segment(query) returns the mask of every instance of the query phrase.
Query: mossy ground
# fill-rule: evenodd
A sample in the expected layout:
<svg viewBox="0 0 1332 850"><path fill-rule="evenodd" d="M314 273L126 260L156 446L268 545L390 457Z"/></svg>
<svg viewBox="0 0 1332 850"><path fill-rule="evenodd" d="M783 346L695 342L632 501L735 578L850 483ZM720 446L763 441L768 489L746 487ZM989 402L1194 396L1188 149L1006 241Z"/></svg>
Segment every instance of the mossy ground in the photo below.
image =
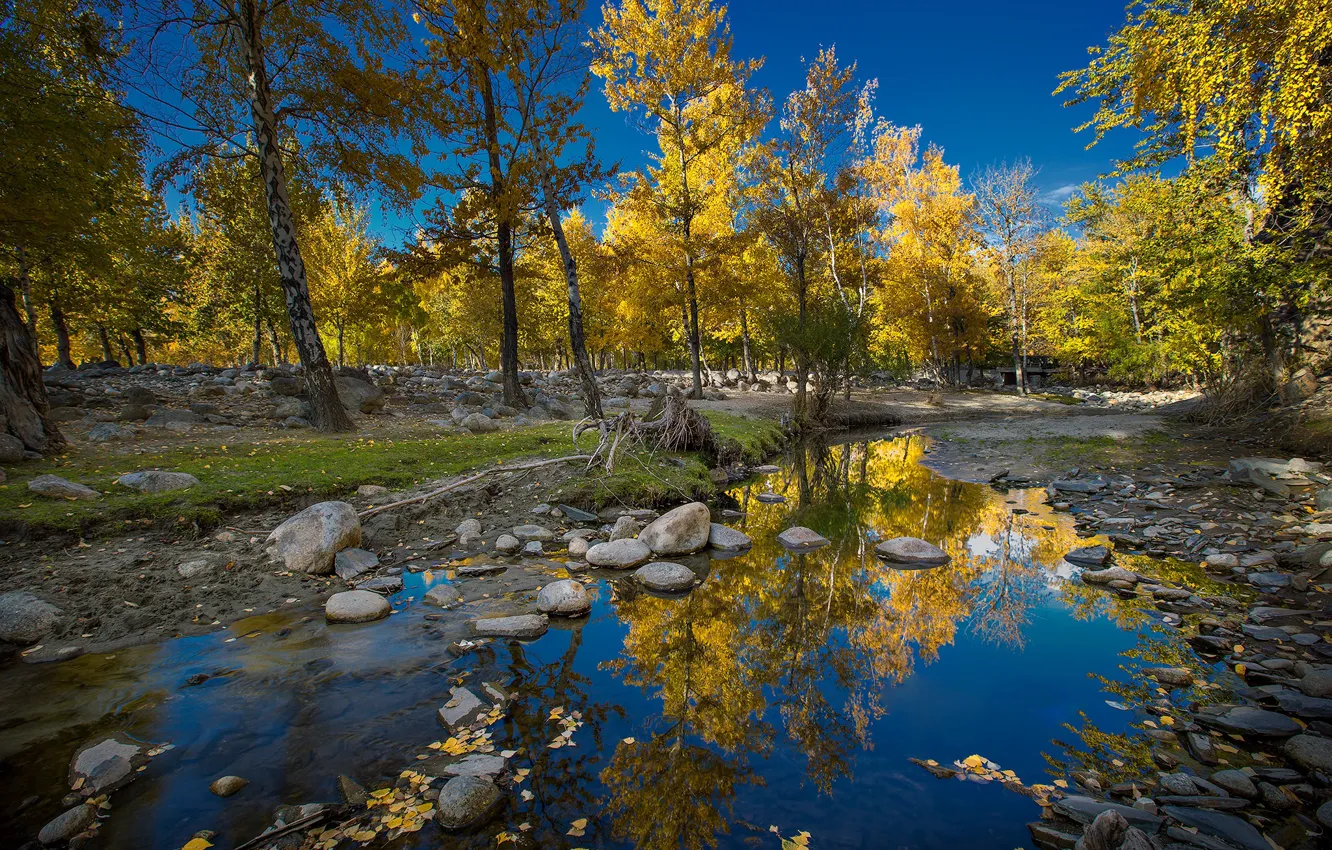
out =
<svg viewBox="0 0 1332 850"><path fill-rule="evenodd" d="M364 483L401 489L520 458L556 457L595 447L595 434L584 434L577 449L572 445L568 423L554 423L481 435L432 435L422 429L360 435L268 434L235 443L141 446L123 454L104 446L85 444L68 454L10 468L8 481L0 487L0 534L100 534L135 524L177 523L210 528L237 514L288 504L297 507L321 499L344 497ZM705 495L713 489L705 460L695 455L623 452L614 473L584 476L560 497L569 502L598 507L617 502L644 504ZM708 414L719 438L737 446L741 457L755 463L781 445L781 430L774 421L713 412ZM166 469L194 474L202 483L188 490L154 495L135 493L113 483L120 474L143 469ZM98 501L53 500L31 493L26 485L31 478L48 472L92 487L105 493Z"/></svg>

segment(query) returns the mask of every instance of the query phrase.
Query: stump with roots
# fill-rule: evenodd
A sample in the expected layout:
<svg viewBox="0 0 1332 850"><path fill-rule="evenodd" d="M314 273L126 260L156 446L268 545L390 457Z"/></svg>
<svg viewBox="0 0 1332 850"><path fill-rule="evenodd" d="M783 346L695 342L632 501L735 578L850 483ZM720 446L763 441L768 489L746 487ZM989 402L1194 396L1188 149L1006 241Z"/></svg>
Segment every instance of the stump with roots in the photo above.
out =
<svg viewBox="0 0 1332 850"><path fill-rule="evenodd" d="M644 421L636 421L631 412L626 411L612 418L599 420L584 419L573 428L574 443L586 431L596 429L600 435L598 445L591 455L588 468L602 464L608 472L613 471L616 453L626 439L655 450L678 451L700 451L716 455L718 443L709 421L678 397L668 396L661 405L659 415Z"/></svg>

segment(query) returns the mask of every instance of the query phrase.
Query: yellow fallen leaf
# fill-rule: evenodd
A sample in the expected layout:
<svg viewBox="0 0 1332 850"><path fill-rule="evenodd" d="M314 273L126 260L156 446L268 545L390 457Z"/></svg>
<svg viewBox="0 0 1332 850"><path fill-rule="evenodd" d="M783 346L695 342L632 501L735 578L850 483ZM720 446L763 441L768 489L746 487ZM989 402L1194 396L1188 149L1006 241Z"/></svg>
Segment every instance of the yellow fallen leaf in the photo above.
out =
<svg viewBox="0 0 1332 850"><path fill-rule="evenodd" d="M571 822L573 826L578 829L585 829L589 819L585 818L578 818Z"/></svg>
<svg viewBox="0 0 1332 850"><path fill-rule="evenodd" d="M1168 715L1162 715L1160 720L1163 725L1170 726L1174 725L1175 719Z"/></svg>
<svg viewBox="0 0 1332 850"><path fill-rule="evenodd" d="M391 829L395 829L402 825L404 819L400 816L395 816L384 822L386 826Z"/></svg>
<svg viewBox="0 0 1332 850"><path fill-rule="evenodd" d="M206 850L206 848L213 847L212 843L202 838L193 838L185 844L182 850Z"/></svg>
<svg viewBox="0 0 1332 850"><path fill-rule="evenodd" d="M973 754L963 760L963 764L969 768L974 769L978 769L984 767L985 760L977 754Z"/></svg>
<svg viewBox="0 0 1332 850"><path fill-rule="evenodd" d="M377 789L379 790L372 791L370 796L377 799L381 799L390 795L392 789Z"/></svg>
<svg viewBox="0 0 1332 850"><path fill-rule="evenodd" d="M376 835L375 831L364 830L353 834L349 837L358 842L365 843L374 839Z"/></svg>
<svg viewBox="0 0 1332 850"><path fill-rule="evenodd" d="M1062 779L1056 779L1053 784L1057 787L1063 789L1068 788L1068 784L1066 780Z"/></svg>

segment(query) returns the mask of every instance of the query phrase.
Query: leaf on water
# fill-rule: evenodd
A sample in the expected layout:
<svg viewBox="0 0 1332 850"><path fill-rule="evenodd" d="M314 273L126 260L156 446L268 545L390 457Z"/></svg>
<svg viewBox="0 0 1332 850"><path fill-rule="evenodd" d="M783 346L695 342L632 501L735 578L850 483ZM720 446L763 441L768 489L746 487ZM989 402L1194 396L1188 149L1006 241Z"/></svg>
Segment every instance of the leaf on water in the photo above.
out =
<svg viewBox="0 0 1332 850"><path fill-rule="evenodd" d="M624 744L631 745L637 742L634 737L625 737L622 741Z"/></svg>
<svg viewBox="0 0 1332 850"><path fill-rule="evenodd" d="M352 834L350 837L355 841L362 843L367 843L376 837L376 832L368 830L364 830Z"/></svg>
<svg viewBox="0 0 1332 850"><path fill-rule="evenodd" d="M1129 707L1119 702L1109 700L1105 700L1105 703L1109 706L1118 710L1125 711L1131 710Z"/></svg>
<svg viewBox="0 0 1332 850"><path fill-rule="evenodd" d="M509 759L517 754L515 750L505 750L500 752L501 758Z"/></svg>
<svg viewBox="0 0 1332 850"><path fill-rule="evenodd" d="M1057 787L1063 789L1068 789L1068 782L1063 779L1056 779L1053 784Z"/></svg>
<svg viewBox="0 0 1332 850"><path fill-rule="evenodd" d="M379 789L371 792L370 797L377 799L382 799L389 796L391 793L391 789Z"/></svg>
<svg viewBox="0 0 1332 850"><path fill-rule="evenodd" d="M977 754L973 754L964 759L963 763L965 766L974 770L982 768L986 760Z"/></svg>
<svg viewBox="0 0 1332 850"><path fill-rule="evenodd" d="M529 802L534 798L534 794L530 790L524 789L521 793L521 797L525 802Z"/></svg>
<svg viewBox="0 0 1332 850"><path fill-rule="evenodd" d="M585 829L589 820L585 817L582 818L579 818L572 821L573 826L578 829Z"/></svg>
<svg viewBox="0 0 1332 850"><path fill-rule="evenodd" d="M396 816L389 819L384 822L387 827L391 829L395 829L402 825L404 819L400 816Z"/></svg>
<svg viewBox="0 0 1332 850"><path fill-rule="evenodd" d="M1161 723L1167 726L1171 726L1175 724L1175 719L1168 715L1163 715L1160 719Z"/></svg>
<svg viewBox="0 0 1332 850"><path fill-rule="evenodd" d="M206 848L213 847L212 843L202 838L193 838L183 846L182 850L206 850Z"/></svg>

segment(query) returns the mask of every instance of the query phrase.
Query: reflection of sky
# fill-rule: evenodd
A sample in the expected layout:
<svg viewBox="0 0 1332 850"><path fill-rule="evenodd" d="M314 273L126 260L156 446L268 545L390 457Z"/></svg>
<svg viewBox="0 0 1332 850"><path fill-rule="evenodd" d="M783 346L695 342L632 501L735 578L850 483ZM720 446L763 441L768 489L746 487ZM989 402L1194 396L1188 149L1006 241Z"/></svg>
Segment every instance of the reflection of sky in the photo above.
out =
<svg viewBox="0 0 1332 850"><path fill-rule="evenodd" d="M319 616L304 624L297 613L251 620L216 636L189 639L56 665L0 670L0 730L17 718L40 733L0 732L0 750L10 771L0 771L6 803L25 787L39 787L48 799L22 826L28 835L55 813L66 760L77 744L99 732L122 729L142 739L175 744L137 782L113 796L114 813L104 830L104 847L180 848L197 829L217 829L221 850L260 833L277 804L335 800L338 773L380 787L442 735L434 716L458 676L476 670L465 682L479 693L481 678L517 691L552 686L545 672L571 659L572 681L559 700L581 699L584 712L607 708L607 718L576 733L578 747L558 753L542 793L553 793L569 769L583 772L577 794L522 804L512 792L504 819L457 846L493 847L495 832L524 820L559 823L590 816L596 841L578 845L624 848L597 819L607 791L599 778L626 736L646 742L675 722L664 716L661 682L632 687L612 671L630 632L608 590L599 593L576 648L567 623L513 654L502 641L456 661L424 615L437 610L419 603L426 590L448 578L438 569L403 575L405 589L393 598L400 612L376 624L328 628ZM737 721L775 729L768 754L722 752L689 722L678 728L685 741L758 781L737 786L731 830L717 837L720 848L741 848L776 824L787 835L808 829L815 847L1011 848L1028 842L1024 824L1040 815L1029 800L995 786L935 779L906 761L909 756L949 762L978 752L1030 782L1049 781L1041 755L1082 710L1105 731L1123 731L1133 715L1109 709L1092 672L1118 679L1120 656L1136 639L1104 618L1076 620L1058 596L1047 592L1072 570L1062 561L1004 579L1037 585L1022 630L1023 645L986 639L964 616L932 661L917 658L899 684L844 679L829 666L814 667L813 690L833 714L818 740L795 741L788 731L791 669L772 670L757 713ZM801 569L815 581L835 559L838 541L800 561L764 539L746 556L714 562L697 599L758 611L746 580L789 590ZM1042 531L1026 521L999 535L960 525L953 529L971 563L984 565L971 582L979 594L999 588L1001 561L1029 566ZM805 649L816 659L850 647L860 677L869 663L853 622L830 632ZM821 794L809 778L810 755L848 746L846 774ZM499 746L542 748L554 730L545 724L519 728L507 722L495 727ZM863 718L867 747L844 738L856 694L877 698L884 713ZM253 784L225 801L207 792L209 782L231 772ZM784 522L798 504L753 506L751 520ZM750 626L773 640L790 638L792 625L770 622ZM427 828L410 847L437 847L438 834ZM573 846L561 831L543 839L542 846ZM192 673L221 674L198 686L183 686ZM705 619L686 624L698 636L712 625ZM701 798L674 801L680 807L712 805ZM654 602L682 613L685 599ZM883 584L864 596L886 604ZM834 570L841 582L866 581ZM927 581L920 570L909 581Z"/></svg>

